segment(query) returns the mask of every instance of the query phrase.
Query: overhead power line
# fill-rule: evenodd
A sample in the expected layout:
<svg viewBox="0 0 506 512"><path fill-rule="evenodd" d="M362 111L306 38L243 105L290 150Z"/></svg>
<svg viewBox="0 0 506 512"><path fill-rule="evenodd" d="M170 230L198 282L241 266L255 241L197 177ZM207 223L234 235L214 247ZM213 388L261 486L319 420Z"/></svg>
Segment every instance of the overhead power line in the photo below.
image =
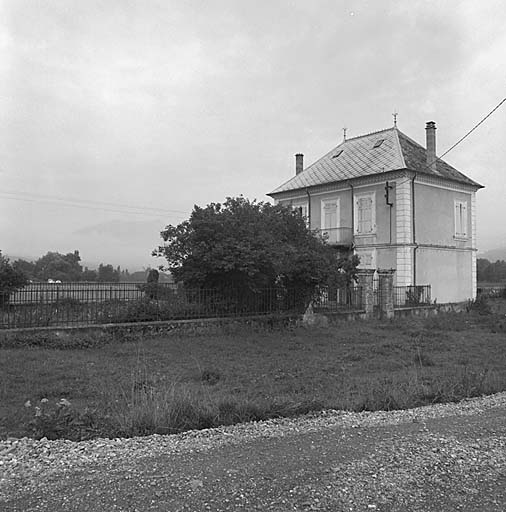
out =
<svg viewBox="0 0 506 512"><path fill-rule="evenodd" d="M18 200L27 202L55 204L55 205L80 208L106 211L110 212L131 214L153 216L160 216L170 214L182 214L187 215L187 212L180 210L143 206L136 206L120 203L96 201L87 199L67 198L64 197L8 190L0 190L0 197L7 199Z"/></svg>
<svg viewBox="0 0 506 512"><path fill-rule="evenodd" d="M33 203L43 203L66 207L97 210L116 213L147 216L152 217L161 217L168 214L175 215L170 211L144 211L140 208L137 210L119 209L83 204L74 203L62 201L58 202L54 200L41 198L19 197L11 195L7 195L0 191L0 198ZM183 217L183 214L177 214L176 217Z"/></svg>
<svg viewBox="0 0 506 512"><path fill-rule="evenodd" d="M495 107L484 117L470 130L460 139L454 144L446 151L438 158L442 158L446 155L457 146L464 140L474 131L487 119L506 102L506 97Z"/></svg>

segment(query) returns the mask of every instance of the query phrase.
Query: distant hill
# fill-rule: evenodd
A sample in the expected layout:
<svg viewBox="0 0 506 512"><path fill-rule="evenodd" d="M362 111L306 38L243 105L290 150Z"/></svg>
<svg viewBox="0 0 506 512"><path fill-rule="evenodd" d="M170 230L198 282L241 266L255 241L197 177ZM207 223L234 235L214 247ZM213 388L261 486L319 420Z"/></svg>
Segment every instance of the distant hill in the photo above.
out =
<svg viewBox="0 0 506 512"><path fill-rule="evenodd" d="M482 253L478 253L477 257L482 259L486 259L490 261L491 262L495 262L498 260L502 260L506 261L506 247L502 247L504 248L498 248L489 250Z"/></svg>

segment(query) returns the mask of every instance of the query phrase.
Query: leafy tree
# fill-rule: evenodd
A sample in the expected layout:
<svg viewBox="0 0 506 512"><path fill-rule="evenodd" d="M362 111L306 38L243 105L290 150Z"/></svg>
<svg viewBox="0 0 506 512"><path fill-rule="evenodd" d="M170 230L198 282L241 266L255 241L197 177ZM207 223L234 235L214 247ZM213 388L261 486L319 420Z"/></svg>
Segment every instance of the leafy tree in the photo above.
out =
<svg viewBox="0 0 506 512"><path fill-rule="evenodd" d="M17 271L25 275L26 279L32 279L36 278L35 263L21 259L18 259L12 263L12 267Z"/></svg>
<svg viewBox="0 0 506 512"><path fill-rule="evenodd" d="M160 234L165 243L153 251L153 255L165 257L168 263L160 269L170 271L177 282L182 282L188 287L222 289L238 288L245 291L255 291L265 288L279 287L286 289L295 288L311 293L317 283L326 282L333 274L337 280L338 267L336 255L332 247L326 244L320 237L308 230L301 214L285 206L253 201L240 197L227 199L223 204L213 203L203 208L195 206L189 219L176 226L169 225Z"/></svg>
<svg viewBox="0 0 506 512"><path fill-rule="evenodd" d="M88 282L93 282L97 281L98 277L98 274L96 270L91 270L87 268L86 266L82 274L82 280Z"/></svg>
<svg viewBox="0 0 506 512"><path fill-rule="evenodd" d="M4 257L0 250L0 307L8 304L9 300L10 294L26 285L28 281L25 275L20 271L15 269L10 263L8 258Z"/></svg>
<svg viewBox="0 0 506 512"><path fill-rule="evenodd" d="M338 288L347 288L351 287L353 283L357 282L357 268L360 262L359 256L355 255L350 256L352 257L342 257L338 259L337 264L337 272L333 273L330 277L332 284Z"/></svg>
<svg viewBox="0 0 506 512"><path fill-rule="evenodd" d="M119 267L116 271L113 266L109 264L100 264L98 270L98 275L97 280L100 282L120 282L120 272Z"/></svg>
<svg viewBox="0 0 506 512"><path fill-rule="evenodd" d="M52 279L64 281L79 281L82 276L82 267L79 263L81 260L78 250L64 255L57 252L49 252L37 260L35 264L35 271L36 277L42 280Z"/></svg>
<svg viewBox="0 0 506 512"><path fill-rule="evenodd" d="M478 258L476 263L477 265L477 277L478 281L484 281L484 277L486 270L490 265L490 261L487 259L482 258Z"/></svg>
<svg viewBox="0 0 506 512"><path fill-rule="evenodd" d="M486 259L479 258L477 261L477 277L478 281L483 282L488 282L497 283L506 281L506 262L502 260L498 260L493 263Z"/></svg>

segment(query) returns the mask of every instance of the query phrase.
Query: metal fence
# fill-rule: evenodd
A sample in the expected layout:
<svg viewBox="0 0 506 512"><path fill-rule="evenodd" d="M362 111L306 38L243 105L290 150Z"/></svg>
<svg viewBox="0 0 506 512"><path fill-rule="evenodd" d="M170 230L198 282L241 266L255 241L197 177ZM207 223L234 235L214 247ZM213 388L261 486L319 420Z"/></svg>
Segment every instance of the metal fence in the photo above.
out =
<svg viewBox="0 0 506 512"><path fill-rule="evenodd" d="M431 305L431 285L409 285L407 286L393 286L393 298L394 308L414 307L420 305ZM383 294L381 294L378 281L375 279L373 290L374 307L381 308L383 303L386 299Z"/></svg>
<svg viewBox="0 0 506 512"><path fill-rule="evenodd" d="M431 305L431 285L412 285L410 286L394 286L394 308L408 307L412 307L420 305Z"/></svg>
<svg viewBox="0 0 506 512"><path fill-rule="evenodd" d="M344 309L359 310L363 309L362 292L362 287L357 286L345 288L333 288L324 286L318 288L313 301L313 306L316 311L341 311Z"/></svg>
<svg viewBox="0 0 506 512"><path fill-rule="evenodd" d="M185 289L170 284L106 283L34 283L6 297L0 303L0 328L82 325L204 318L213 318L282 313L302 313L311 300L311 295L301 290L265 289L255 291L237 290Z"/></svg>
<svg viewBox="0 0 506 512"><path fill-rule="evenodd" d="M142 299L145 295L144 288L149 285L142 283L113 283L81 282L53 283L44 283L31 283L19 290L11 294L9 298L9 304L14 305L41 303L55 303L67 301L78 301L86 303L119 300L125 301ZM178 289L176 285L168 283L159 283L155 286L161 290L173 290Z"/></svg>
<svg viewBox="0 0 506 512"><path fill-rule="evenodd" d="M303 313L311 301L315 310L325 312L363 309L363 291L361 287L335 288L321 285L313 292L296 289L271 288L253 291L241 290L185 289L169 283L160 284L118 283L33 283L12 294L0 294L0 329L28 327L84 325L204 318L215 318L288 313L298 314ZM394 286L394 308L409 307L431 303L431 285L417 286ZM380 306L380 294L375 290L375 305Z"/></svg>

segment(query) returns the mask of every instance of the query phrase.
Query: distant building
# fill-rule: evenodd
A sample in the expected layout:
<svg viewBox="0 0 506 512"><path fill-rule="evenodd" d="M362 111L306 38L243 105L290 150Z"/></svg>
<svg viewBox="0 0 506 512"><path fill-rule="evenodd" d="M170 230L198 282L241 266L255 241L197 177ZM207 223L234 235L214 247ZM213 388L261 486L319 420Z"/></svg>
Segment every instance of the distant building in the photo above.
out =
<svg viewBox="0 0 506 512"><path fill-rule="evenodd" d="M311 165L304 168L302 154L296 155L296 175L268 194L278 202L301 210L311 229L318 229L341 254L356 253L360 258L362 267L376 269L395 269L394 284L400 286L431 284L432 298L440 302L460 301L476 297L476 191L483 187L436 156L436 127L434 121L426 124L426 148L422 147L395 127L345 140Z"/></svg>

